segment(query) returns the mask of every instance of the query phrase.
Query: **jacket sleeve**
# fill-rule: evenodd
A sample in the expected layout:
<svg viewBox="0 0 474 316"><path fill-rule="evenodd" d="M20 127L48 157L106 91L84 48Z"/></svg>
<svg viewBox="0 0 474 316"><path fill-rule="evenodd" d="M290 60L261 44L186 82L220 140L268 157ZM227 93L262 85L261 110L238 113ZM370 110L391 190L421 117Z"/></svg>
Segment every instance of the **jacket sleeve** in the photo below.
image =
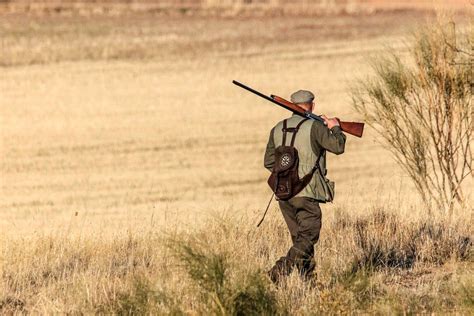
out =
<svg viewBox="0 0 474 316"><path fill-rule="evenodd" d="M315 121L313 124L311 132L311 140L316 142L323 148L328 151L338 155L344 153L346 137L339 126L335 126L330 129L322 123Z"/></svg>
<svg viewBox="0 0 474 316"><path fill-rule="evenodd" d="M269 139L267 144L265 153L264 158L264 167L271 171L274 165L275 161L275 148L273 136L274 132L274 128L273 128L270 133Z"/></svg>

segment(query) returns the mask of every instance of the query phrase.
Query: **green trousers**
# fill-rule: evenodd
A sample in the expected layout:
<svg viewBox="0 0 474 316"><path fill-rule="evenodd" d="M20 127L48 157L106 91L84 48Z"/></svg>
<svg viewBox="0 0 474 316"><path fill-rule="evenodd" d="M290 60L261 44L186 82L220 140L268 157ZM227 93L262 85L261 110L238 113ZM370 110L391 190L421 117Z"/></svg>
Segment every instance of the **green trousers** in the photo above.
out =
<svg viewBox="0 0 474 316"><path fill-rule="evenodd" d="M270 273L282 275L287 275L291 273L293 268L297 268L300 274L304 277L311 277L315 268L314 253L314 246L319 239L322 216L319 202L313 199L304 197L296 197L286 201L278 201L284 218L290 232L293 244L289 250L285 257L280 258L272 269Z"/></svg>

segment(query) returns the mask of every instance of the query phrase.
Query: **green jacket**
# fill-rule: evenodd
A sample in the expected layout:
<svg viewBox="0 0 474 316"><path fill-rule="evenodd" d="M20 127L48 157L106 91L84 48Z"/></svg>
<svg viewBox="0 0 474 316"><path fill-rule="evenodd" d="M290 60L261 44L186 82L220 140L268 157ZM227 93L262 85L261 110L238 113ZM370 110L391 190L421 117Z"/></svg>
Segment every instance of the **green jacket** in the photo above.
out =
<svg viewBox="0 0 474 316"><path fill-rule="evenodd" d="M327 172L326 167L326 150L338 155L344 153L346 137L338 125L329 130L326 125L318 121L308 120L301 125L295 140L295 146L298 151L299 159L299 164L298 173L300 178L309 173L315 164L318 156L321 154L320 165L323 176L317 169L310 182L296 197L307 197L315 199L321 202L325 202L329 200L329 194L325 176ZM264 167L271 171L275 162L275 148L282 145L283 127L283 121L281 121L271 130L264 158ZM295 114L287 120L287 127L295 127L303 118ZM289 145L291 139L292 133L287 133L286 145Z"/></svg>

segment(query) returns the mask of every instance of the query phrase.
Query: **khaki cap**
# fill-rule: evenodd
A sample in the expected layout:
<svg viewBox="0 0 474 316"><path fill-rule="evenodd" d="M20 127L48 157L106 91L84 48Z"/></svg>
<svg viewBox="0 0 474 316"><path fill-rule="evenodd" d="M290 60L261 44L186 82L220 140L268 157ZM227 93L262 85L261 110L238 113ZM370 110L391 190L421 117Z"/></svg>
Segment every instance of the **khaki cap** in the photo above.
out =
<svg viewBox="0 0 474 316"><path fill-rule="evenodd" d="M311 103L314 99L314 95L312 92L305 90L298 90L298 91L292 94L291 97L291 101L294 103Z"/></svg>

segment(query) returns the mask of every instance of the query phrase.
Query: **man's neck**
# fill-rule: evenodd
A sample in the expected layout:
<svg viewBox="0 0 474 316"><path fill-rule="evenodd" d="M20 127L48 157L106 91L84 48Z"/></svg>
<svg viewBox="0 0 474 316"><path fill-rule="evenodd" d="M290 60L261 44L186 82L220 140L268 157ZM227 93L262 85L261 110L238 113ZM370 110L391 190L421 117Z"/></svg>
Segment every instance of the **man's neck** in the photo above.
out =
<svg viewBox="0 0 474 316"><path fill-rule="evenodd" d="M311 112L311 107L305 104L296 104L305 111L310 112Z"/></svg>

